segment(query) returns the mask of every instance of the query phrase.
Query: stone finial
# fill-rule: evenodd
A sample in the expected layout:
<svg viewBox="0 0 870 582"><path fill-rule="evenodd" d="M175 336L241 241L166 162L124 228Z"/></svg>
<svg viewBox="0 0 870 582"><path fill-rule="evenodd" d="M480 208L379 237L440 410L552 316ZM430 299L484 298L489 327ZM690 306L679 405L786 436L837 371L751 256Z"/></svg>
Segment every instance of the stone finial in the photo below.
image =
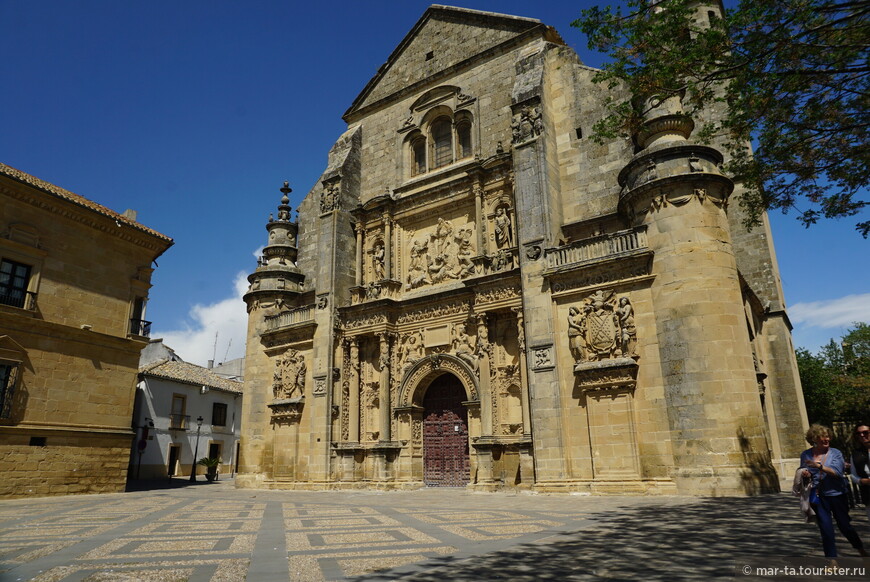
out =
<svg viewBox="0 0 870 582"><path fill-rule="evenodd" d="M290 221L290 216L291 208L289 205L289 193L293 191L289 186L288 181L284 181L283 187L279 189L283 194L281 199L281 203L278 208L278 221Z"/></svg>

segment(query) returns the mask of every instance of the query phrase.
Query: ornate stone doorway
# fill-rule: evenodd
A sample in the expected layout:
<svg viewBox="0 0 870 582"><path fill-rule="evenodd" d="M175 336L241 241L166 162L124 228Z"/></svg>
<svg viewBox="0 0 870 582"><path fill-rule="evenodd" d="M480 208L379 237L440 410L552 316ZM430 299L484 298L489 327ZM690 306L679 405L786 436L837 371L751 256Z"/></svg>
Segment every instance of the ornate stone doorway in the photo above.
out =
<svg viewBox="0 0 870 582"><path fill-rule="evenodd" d="M466 486L470 480L469 445L467 409L461 404L466 398L466 392L458 378L446 372L434 380L428 388L423 399L423 436L424 482L427 486L450 487Z"/></svg>

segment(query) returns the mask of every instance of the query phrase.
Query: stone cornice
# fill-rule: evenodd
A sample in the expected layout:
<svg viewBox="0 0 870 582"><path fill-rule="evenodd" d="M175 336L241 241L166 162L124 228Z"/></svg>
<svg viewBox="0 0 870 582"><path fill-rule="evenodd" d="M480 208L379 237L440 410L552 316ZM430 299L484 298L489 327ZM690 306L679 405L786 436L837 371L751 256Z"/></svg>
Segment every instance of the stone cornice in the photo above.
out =
<svg viewBox="0 0 870 582"><path fill-rule="evenodd" d="M9 187L0 183L0 194L1 194L102 232L120 239L148 249L156 253L153 259L157 258L175 243L172 239L102 207L98 209L30 183L22 182L30 189ZM0 175L11 177L5 173L0 171Z"/></svg>

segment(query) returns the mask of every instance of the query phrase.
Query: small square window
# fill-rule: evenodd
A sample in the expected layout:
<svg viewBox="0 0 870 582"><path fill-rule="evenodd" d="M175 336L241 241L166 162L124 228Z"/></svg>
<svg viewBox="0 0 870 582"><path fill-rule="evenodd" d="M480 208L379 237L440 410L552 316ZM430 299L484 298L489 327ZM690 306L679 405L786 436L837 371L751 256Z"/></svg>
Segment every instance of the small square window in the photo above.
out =
<svg viewBox="0 0 870 582"><path fill-rule="evenodd" d="M47 444L47 437L31 437L29 443L30 446L41 447L45 447Z"/></svg>
<svg viewBox="0 0 870 582"><path fill-rule="evenodd" d="M430 51L429 53L428 51L425 57L425 60L428 61L434 58L434 51Z"/></svg>

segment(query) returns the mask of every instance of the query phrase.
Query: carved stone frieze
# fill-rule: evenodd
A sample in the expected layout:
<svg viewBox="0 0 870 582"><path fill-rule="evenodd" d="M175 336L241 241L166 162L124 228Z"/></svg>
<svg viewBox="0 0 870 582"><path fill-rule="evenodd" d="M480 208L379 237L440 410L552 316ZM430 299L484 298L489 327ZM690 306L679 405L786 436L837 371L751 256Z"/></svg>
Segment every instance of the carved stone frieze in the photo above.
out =
<svg viewBox="0 0 870 582"><path fill-rule="evenodd" d="M554 294L563 293L571 290L610 284L622 281L650 275L650 260L652 256L652 252L647 252L629 260L614 261L607 264L599 264L592 268L584 268L566 276L551 279L551 289Z"/></svg>
<svg viewBox="0 0 870 582"><path fill-rule="evenodd" d="M271 412L271 418L272 422L277 424L298 422L301 418L302 411L304 406L304 397L297 397L295 398L283 398L277 399L267 404Z"/></svg>
<svg viewBox="0 0 870 582"><path fill-rule="evenodd" d="M509 300L518 299L521 297L521 287L519 283L513 283L497 287L493 287L480 290L475 295L475 305L478 306Z"/></svg>
<svg viewBox="0 0 870 582"><path fill-rule="evenodd" d="M401 324L428 320L440 317L464 313L469 313L471 309L471 305L469 301L456 301L453 302L431 305L408 311L398 316L397 323Z"/></svg>
<svg viewBox="0 0 870 582"><path fill-rule="evenodd" d="M388 317L386 313L380 312L376 312L374 313L350 314L345 314L342 318L342 327L346 330L353 330L388 322Z"/></svg>
<svg viewBox="0 0 870 582"><path fill-rule="evenodd" d="M592 391L622 388L635 389L638 366L637 362L631 358L617 358L613 359L593 362L583 362L575 365L574 372L577 385L582 391Z"/></svg>

